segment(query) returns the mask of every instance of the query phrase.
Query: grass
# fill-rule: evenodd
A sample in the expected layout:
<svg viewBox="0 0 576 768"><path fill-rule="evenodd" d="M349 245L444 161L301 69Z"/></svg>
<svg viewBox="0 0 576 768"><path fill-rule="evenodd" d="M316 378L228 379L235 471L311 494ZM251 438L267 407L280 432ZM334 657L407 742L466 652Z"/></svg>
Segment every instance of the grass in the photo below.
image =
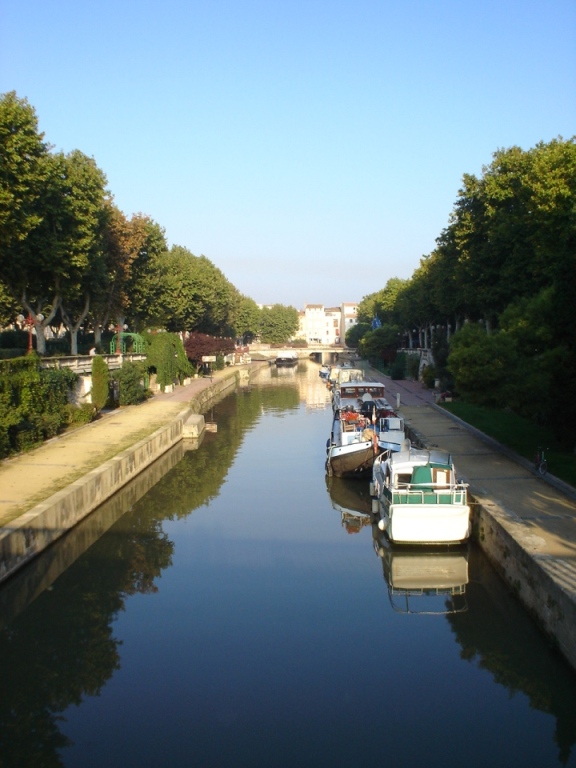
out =
<svg viewBox="0 0 576 768"><path fill-rule="evenodd" d="M552 431L528 419L520 417L506 410L471 405L459 402L441 404L445 409L508 447L523 457L532 461L539 446L545 448L549 472L569 484L576 487L576 454L562 450Z"/></svg>

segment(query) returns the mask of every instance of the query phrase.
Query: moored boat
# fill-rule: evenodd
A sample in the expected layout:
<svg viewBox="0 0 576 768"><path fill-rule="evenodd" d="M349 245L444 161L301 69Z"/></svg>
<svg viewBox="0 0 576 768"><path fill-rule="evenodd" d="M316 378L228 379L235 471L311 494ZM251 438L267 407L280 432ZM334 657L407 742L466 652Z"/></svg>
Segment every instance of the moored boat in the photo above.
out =
<svg viewBox="0 0 576 768"><path fill-rule="evenodd" d="M361 379L344 383L334 389L333 396L333 407L334 411L345 409L366 415L375 409L377 417L391 415L392 409L385 397L385 384L380 382ZM369 407L368 403L374 404Z"/></svg>
<svg viewBox="0 0 576 768"><path fill-rule="evenodd" d="M370 476L374 460L379 451L376 434L368 420L358 414L337 411L334 415L330 437L327 443L327 455L326 466L328 474L338 477L352 477L356 478Z"/></svg>
<svg viewBox="0 0 576 768"><path fill-rule="evenodd" d="M375 426L380 452L389 451L397 452L403 450L408 450L410 447L410 441L406 438L405 431L404 420L396 414L378 418Z"/></svg>
<svg viewBox="0 0 576 768"><path fill-rule="evenodd" d="M296 366L298 363L298 359L297 352L292 350L288 350L286 351L282 351L276 358L275 363L277 367L281 367Z"/></svg>
<svg viewBox="0 0 576 768"><path fill-rule="evenodd" d="M343 365L341 366L333 366L330 370L327 379L327 383L329 387L335 390L343 384L348 382L361 380L365 378L365 372L359 368L354 368L349 365Z"/></svg>
<svg viewBox="0 0 576 768"><path fill-rule="evenodd" d="M370 490L373 501L373 513L379 517L378 527L387 534L390 541L405 544L450 544L463 542L469 538L471 526L466 484L457 480L454 466L450 453L440 450L411 449L379 454L374 460Z"/></svg>

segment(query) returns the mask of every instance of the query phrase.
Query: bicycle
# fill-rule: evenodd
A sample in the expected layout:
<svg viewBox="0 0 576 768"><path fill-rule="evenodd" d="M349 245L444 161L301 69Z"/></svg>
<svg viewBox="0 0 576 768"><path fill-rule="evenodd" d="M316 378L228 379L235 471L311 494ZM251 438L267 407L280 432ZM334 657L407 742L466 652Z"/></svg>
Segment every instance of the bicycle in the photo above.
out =
<svg viewBox="0 0 576 768"><path fill-rule="evenodd" d="M545 457L544 449L539 446L536 455L534 461L536 471L541 475L545 475L548 470L548 466L547 461Z"/></svg>

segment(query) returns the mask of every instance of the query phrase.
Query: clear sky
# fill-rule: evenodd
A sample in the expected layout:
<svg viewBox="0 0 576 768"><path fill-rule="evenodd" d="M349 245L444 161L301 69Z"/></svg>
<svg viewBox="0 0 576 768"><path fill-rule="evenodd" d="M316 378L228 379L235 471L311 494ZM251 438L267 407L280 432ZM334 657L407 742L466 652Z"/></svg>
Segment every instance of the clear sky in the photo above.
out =
<svg viewBox="0 0 576 768"><path fill-rule="evenodd" d="M576 4L575 0L195 0L98 0L0 0L0 93L14 90L35 108L46 140L65 153L77 148L94 159L107 176L109 189L125 214L145 212L165 229L167 241L208 257L242 293L261 303L340 305L381 289L390 277L409 278L447 223L464 173L480 174L495 150L516 145L528 150L538 142L576 135Z"/></svg>

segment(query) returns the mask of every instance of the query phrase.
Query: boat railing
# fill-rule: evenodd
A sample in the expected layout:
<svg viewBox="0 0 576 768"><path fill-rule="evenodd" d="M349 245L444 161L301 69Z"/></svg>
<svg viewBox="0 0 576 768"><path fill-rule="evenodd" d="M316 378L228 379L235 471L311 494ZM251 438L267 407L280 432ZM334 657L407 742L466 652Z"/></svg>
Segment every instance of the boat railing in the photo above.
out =
<svg viewBox="0 0 576 768"><path fill-rule="evenodd" d="M468 485L464 483L457 483L452 485L432 484L428 483L419 488L414 484L399 485L398 487L393 489L393 496L392 503L397 504L431 504L454 505L465 505L467 502L467 491Z"/></svg>

